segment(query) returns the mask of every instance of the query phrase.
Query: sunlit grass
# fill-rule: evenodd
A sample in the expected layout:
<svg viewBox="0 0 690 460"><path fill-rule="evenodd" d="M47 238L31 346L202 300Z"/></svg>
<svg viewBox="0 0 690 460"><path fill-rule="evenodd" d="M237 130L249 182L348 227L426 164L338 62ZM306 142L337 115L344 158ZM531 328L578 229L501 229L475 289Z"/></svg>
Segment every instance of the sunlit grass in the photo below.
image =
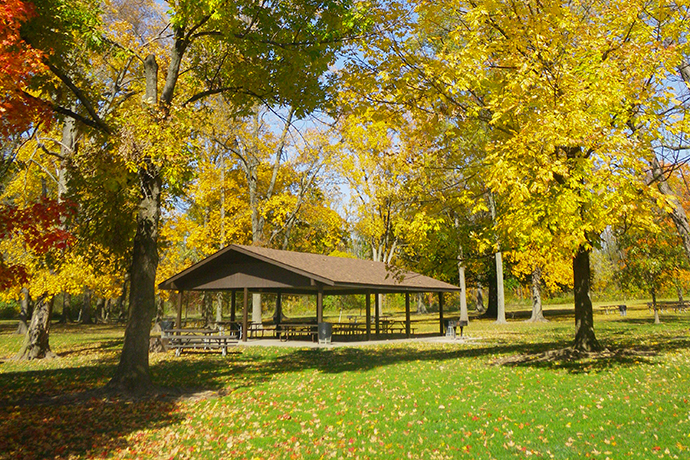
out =
<svg viewBox="0 0 690 460"><path fill-rule="evenodd" d="M496 365L499 359L526 353L536 353L568 346L574 334L572 315L553 316L549 323L533 324L515 320L504 326L487 320L473 321L466 332L472 340L437 343L392 341L379 346L303 348L242 347L224 359L219 353L188 353L177 359L171 354L151 354L152 374L157 385L210 390L217 396L173 402L163 398L146 401L93 400L55 405L31 404L38 397L68 393L103 385L115 369L123 329L114 327L55 326L51 342L61 359L29 363L3 362L0 367L0 458L368 458L614 458L687 458L690 441L690 336L690 313L662 315L663 325L653 326L651 313L642 305L623 317L596 313L597 338L611 350L629 349L639 352L588 357L575 361L550 361L517 365ZM5 327L0 335L0 358L9 359L21 342Z"/></svg>

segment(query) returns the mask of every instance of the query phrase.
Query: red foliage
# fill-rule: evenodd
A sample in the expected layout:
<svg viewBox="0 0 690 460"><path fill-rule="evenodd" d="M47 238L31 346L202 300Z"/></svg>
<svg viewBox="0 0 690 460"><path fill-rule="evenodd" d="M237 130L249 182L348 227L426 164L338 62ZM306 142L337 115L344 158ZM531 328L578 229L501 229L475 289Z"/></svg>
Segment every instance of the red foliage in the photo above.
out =
<svg viewBox="0 0 690 460"><path fill-rule="evenodd" d="M0 239L12 237L18 237L25 247L37 255L44 255L51 251L67 249L72 243L74 238L69 232L61 228L63 220L75 213L76 207L70 202L59 203L55 200L45 198L40 201L24 208L19 208L15 206L0 206ZM25 267L19 264L7 265L0 256L0 289L6 289L26 282L28 277Z"/></svg>
<svg viewBox="0 0 690 460"><path fill-rule="evenodd" d="M20 26L34 15L33 7L30 3L19 0L1 0L0 5L0 137L5 137L11 134L23 131L29 128L31 124L40 120L48 121L49 107L39 99L32 96L26 92L30 78L45 71L43 53L30 47L20 36Z"/></svg>

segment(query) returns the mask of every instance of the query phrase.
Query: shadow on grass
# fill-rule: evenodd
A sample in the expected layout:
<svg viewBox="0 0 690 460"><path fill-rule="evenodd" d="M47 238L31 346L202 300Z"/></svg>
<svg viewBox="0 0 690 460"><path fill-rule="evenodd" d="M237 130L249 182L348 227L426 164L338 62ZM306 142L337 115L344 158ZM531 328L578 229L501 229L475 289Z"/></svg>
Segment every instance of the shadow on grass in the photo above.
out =
<svg viewBox="0 0 690 460"><path fill-rule="evenodd" d="M162 400L132 401L111 401L95 399L74 404L23 406L25 407L0 407L0 459L72 458L78 456L106 456L127 448L131 442L126 437L139 430L153 430L180 422L182 417L176 410L176 403ZM161 452L152 452L151 456L158 457Z"/></svg>
<svg viewBox="0 0 690 460"><path fill-rule="evenodd" d="M646 346L640 346L638 334L621 337L623 331L614 329L606 333L606 337L616 340L616 350L596 355L570 355L566 352L557 353L570 345L569 340L559 339L538 343L513 342L466 346L430 345L422 343L391 343L381 346L363 347L238 349L224 358L218 353L191 353L175 359L171 353L162 360L151 365L153 381L165 387L203 389L221 395L270 380L277 375L313 370L326 374L364 372L381 367L410 363L459 362L475 359L506 366L528 366L537 368L562 369L571 373L602 372L615 367L632 367L642 363L655 364L654 354L690 346L690 337L668 337ZM64 397L58 405L40 401L51 395L69 394L104 385L112 374L116 363L104 360L98 364L83 367L6 372L0 380L0 459L112 455L128 446L130 435L139 430L152 430L179 423L181 419L175 400L163 397L137 401L114 401L104 398L80 399L78 403L71 403ZM110 351L120 345L116 339L95 345L85 344L62 356L66 356L93 351ZM529 357L521 361L508 362L507 357Z"/></svg>

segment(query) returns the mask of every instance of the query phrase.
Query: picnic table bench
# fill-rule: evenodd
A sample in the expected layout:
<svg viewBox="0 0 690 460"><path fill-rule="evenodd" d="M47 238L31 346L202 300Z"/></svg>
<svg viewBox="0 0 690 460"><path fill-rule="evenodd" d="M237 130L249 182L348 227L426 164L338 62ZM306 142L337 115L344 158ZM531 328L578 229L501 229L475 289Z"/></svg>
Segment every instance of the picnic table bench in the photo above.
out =
<svg viewBox="0 0 690 460"><path fill-rule="evenodd" d="M230 335L221 330L205 329L169 329L163 330L161 334L162 338L167 340L169 347L175 349L176 356L180 356L182 349L221 349L223 357L227 355L227 347L237 345L238 341L237 335Z"/></svg>
<svg viewBox="0 0 690 460"><path fill-rule="evenodd" d="M659 311L663 312L668 309L673 309L676 313L681 312L686 312L690 306L690 302L686 301L681 302L679 301L657 301L656 304ZM653 302L648 302L647 305L650 312L654 309Z"/></svg>

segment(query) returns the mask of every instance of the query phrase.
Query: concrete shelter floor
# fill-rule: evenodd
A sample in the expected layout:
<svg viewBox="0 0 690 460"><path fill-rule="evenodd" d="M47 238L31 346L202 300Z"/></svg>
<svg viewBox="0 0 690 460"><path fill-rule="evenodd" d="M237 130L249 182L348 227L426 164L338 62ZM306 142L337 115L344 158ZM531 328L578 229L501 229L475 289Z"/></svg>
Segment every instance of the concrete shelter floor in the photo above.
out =
<svg viewBox="0 0 690 460"><path fill-rule="evenodd" d="M367 341L363 340L353 341L335 341L329 344L322 344L305 340L294 340L284 341L274 338L254 338L250 339L246 342L239 342L238 346L271 346L284 347L307 348L357 347L377 345L405 343L434 343L463 344L476 343L481 339L478 337L471 337L466 335L462 337L455 337L437 336L427 337L391 339L385 340L375 340Z"/></svg>

